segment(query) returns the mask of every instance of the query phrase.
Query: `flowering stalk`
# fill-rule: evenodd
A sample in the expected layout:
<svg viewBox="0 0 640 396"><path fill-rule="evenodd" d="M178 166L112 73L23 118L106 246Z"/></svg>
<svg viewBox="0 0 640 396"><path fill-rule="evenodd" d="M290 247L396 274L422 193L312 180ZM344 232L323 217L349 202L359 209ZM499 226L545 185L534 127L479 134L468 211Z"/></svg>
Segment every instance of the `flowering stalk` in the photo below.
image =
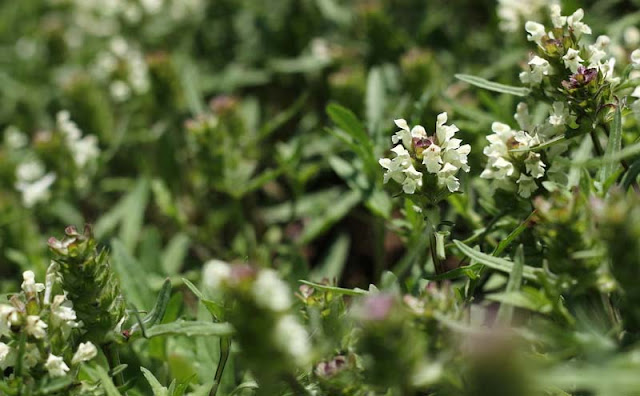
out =
<svg viewBox="0 0 640 396"><path fill-rule="evenodd" d="M89 227L85 227L84 233L79 233L74 226L70 226L65 229L66 237L59 241L53 237L49 239L49 246L54 255L54 259L56 271L62 282L62 286L67 292L69 297L75 304L75 308L79 319L84 323L88 339L100 345L114 341L125 318L125 303L121 294L119 282L109 262L109 256L105 249L98 251L96 242L93 238Z"/></svg>

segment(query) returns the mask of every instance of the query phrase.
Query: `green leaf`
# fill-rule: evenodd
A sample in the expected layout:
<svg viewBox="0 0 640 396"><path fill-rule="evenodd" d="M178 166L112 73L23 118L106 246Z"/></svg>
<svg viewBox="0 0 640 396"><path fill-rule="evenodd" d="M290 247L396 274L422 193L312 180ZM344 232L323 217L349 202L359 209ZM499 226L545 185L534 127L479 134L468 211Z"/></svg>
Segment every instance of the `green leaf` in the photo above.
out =
<svg viewBox="0 0 640 396"><path fill-rule="evenodd" d="M622 185L624 190L628 190L631 185L636 181L637 177L640 173L640 159L636 159L631 165L628 170L625 174L622 181Z"/></svg>
<svg viewBox="0 0 640 396"><path fill-rule="evenodd" d="M520 245L516 252L513 270L510 275L506 288L506 293L512 293L518 291L520 288L522 283L524 263L524 254L523 245ZM501 304L497 316L497 321L506 325L510 324L512 319L514 310L513 305L507 304Z"/></svg>
<svg viewBox="0 0 640 396"><path fill-rule="evenodd" d="M532 311L542 313L549 313L553 310L553 305L541 291L531 288L526 288L522 291L516 291L497 293L487 295L486 298L491 301L499 302L502 304L529 310Z"/></svg>
<svg viewBox="0 0 640 396"><path fill-rule="evenodd" d="M209 312L217 321L221 320L224 316L224 307L216 302L205 298L204 294L191 282L188 279L182 278L182 280L187 286L200 300L205 307Z"/></svg>
<svg viewBox="0 0 640 396"><path fill-rule="evenodd" d="M513 271L514 263L505 259L492 256L473 249L458 240L454 240L453 242L463 254L476 261L488 267L501 272L510 273ZM523 266L523 272L522 276L526 279L534 281L538 280L538 274L543 274L542 269L528 266Z"/></svg>
<svg viewBox="0 0 640 396"><path fill-rule="evenodd" d="M616 108L613 121L612 123L608 141L604 156L606 160L621 150L622 132L621 107L620 103ZM604 164L600 171L599 178L600 182L606 181L615 171L618 166L618 162L610 161Z"/></svg>
<svg viewBox="0 0 640 396"><path fill-rule="evenodd" d="M530 89L523 87L515 87L493 82L476 76L464 74L456 74L455 77L460 80L468 83L475 86L492 91L502 93L518 96L526 96L530 93Z"/></svg>
<svg viewBox="0 0 640 396"><path fill-rule="evenodd" d="M90 366L85 364L84 369L92 378L100 381L102 388L105 392L106 396L122 396L112 381L112 380L108 373L102 366L96 365Z"/></svg>
<svg viewBox="0 0 640 396"><path fill-rule="evenodd" d="M443 280L454 279L459 278L465 276L471 279L476 279L478 276L478 272L484 265L477 263L475 264L469 265L457 268L438 275L429 275L425 276L426 279L431 280Z"/></svg>
<svg viewBox="0 0 640 396"><path fill-rule="evenodd" d="M327 210L312 219L310 223L306 226L302 235L299 241L303 245L308 243L326 231L350 212L357 204L361 202L362 197L360 191L347 191L340 196L335 202L331 208L331 210Z"/></svg>
<svg viewBox="0 0 640 396"><path fill-rule="evenodd" d="M498 245L495 249L492 254L494 256L500 256L509 245L523 232L527 229L530 223L531 219L535 213L535 210L521 223L504 239L500 241Z"/></svg>
<svg viewBox="0 0 640 396"><path fill-rule="evenodd" d="M141 367L141 371L149 384L153 392L154 396L169 396L169 392L167 388L162 386L153 374L147 368Z"/></svg>
<svg viewBox="0 0 640 396"><path fill-rule="evenodd" d="M239 384L228 396L232 396L240 394L245 394L241 392L248 389L255 390L259 389L258 384L254 381L249 381Z"/></svg>
<svg viewBox="0 0 640 396"><path fill-rule="evenodd" d="M189 237L183 233L178 233L171 239L162 255L162 266L166 274L170 276L178 274L182 268L190 243Z"/></svg>
<svg viewBox="0 0 640 396"><path fill-rule="evenodd" d="M155 304L151 311L142 319L141 324L139 323L134 324L131 329L131 335L142 326L152 326L157 323L161 321L164 316L165 312L171 296L171 281L167 278L164 283L162 288L159 293Z"/></svg>
<svg viewBox="0 0 640 396"><path fill-rule="evenodd" d="M218 323L199 321L185 321L183 320L165 324L157 324L146 331L148 338L170 335L182 335L191 337L196 336L216 336L221 337L233 335L233 327L228 323Z"/></svg>
<svg viewBox="0 0 640 396"><path fill-rule="evenodd" d="M609 156L587 160L581 161L577 161L573 162L573 166L584 166L592 168L601 166L605 164L618 162L619 161L640 154L640 141L616 152Z"/></svg>
<svg viewBox="0 0 640 396"><path fill-rule="evenodd" d="M129 251L120 240L116 239L111 241L112 253L112 262L117 273L118 273L123 292L128 302L141 309L148 309L151 305L153 301L153 294L147 282L148 275L140 264L129 252Z"/></svg>
<svg viewBox="0 0 640 396"><path fill-rule="evenodd" d="M314 287L314 288L322 291L331 292L343 295L350 295L355 296L362 295L366 295L370 292L358 288L354 289L350 289L332 286L324 285L304 280L298 280L302 283Z"/></svg>
<svg viewBox="0 0 640 396"><path fill-rule="evenodd" d="M368 73L366 95L365 101L367 126L372 131L379 127L384 117L384 111L386 107L386 93L384 81L381 69L379 67L375 67Z"/></svg>
<svg viewBox="0 0 640 396"><path fill-rule="evenodd" d="M345 265L347 261L351 240L350 235L346 233L342 233L333 241L322 261L314 269L311 273L311 279L315 279L320 280L325 278L330 280L335 279L339 281Z"/></svg>

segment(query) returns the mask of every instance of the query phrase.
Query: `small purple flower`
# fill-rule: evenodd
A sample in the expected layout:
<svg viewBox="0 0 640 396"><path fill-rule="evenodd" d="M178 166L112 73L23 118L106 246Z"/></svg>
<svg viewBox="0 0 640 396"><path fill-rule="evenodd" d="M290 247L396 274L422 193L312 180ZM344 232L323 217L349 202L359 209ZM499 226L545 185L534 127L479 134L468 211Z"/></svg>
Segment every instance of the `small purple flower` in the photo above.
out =
<svg viewBox="0 0 640 396"><path fill-rule="evenodd" d="M568 81L562 81L562 85L567 89L575 89L588 84L596 79L598 75L598 68L586 68L583 66L579 66L577 72L571 75Z"/></svg>

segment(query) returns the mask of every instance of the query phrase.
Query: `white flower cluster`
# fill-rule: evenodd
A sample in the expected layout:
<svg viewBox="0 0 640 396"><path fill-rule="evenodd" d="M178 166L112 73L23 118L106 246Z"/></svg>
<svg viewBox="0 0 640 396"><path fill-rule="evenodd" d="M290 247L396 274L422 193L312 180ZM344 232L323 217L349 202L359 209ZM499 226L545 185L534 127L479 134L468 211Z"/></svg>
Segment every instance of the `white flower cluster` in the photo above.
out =
<svg viewBox="0 0 640 396"><path fill-rule="evenodd" d="M71 45L81 43L88 36L106 37L119 34L123 28L123 24L128 25L139 24L145 16L153 17L161 13L165 13L171 19L176 22L190 18L202 16L201 12L206 4L203 0L111 0L107 1L99 0L48 0L52 3L64 5L71 11L72 24L67 33L67 40Z"/></svg>
<svg viewBox="0 0 640 396"><path fill-rule="evenodd" d="M24 161L19 164L16 169L16 177L15 188L21 193L23 205L28 208L33 207L36 203L48 200L50 196L50 188L56 180L56 176L55 172L49 172L45 174L45 169L43 164L37 159L31 158Z"/></svg>
<svg viewBox="0 0 640 396"><path fill-rule="evenodd" d="M25 346L21 364L27 370L41 364L51 377L58 377L65 376L70 370L69 366L62 357L50 353L45 361L40 351L44 349L50 350L56 349L61 352L68 347L71 329L81 327L81 323L76 321L76 314L70 301L63 295L55 296L52 304L48 304L46 296L51 294L52 282L45 284L35 282L35 274L31 271L25 271L23 275L22 291L26 300L35 300L40 307L40 313L36 315L27 313L23 302L17 302L12 305L0 304L0 370L17 365L19 357L17 347L19 343L19 334L22 332L28 336ZM71 366L75 366L83 362L89 361L97 356L97 348L90 342L79 344L70 362ZM41 299L43 291L46 298ZM46 322L41 318L48 318Z"/></svg>
<svg viewBox="0 0 640 396"><path fill-rule="evenodd" d="M487 179L493 179L496 186L510 191L514 190L513 180L517 186L517 193L524 198L528 198L538 187L535 180L544 176L546 165L542 162L540 154L531 151L515 152L509 151L516 149L527 149L535 146L540 143L538 136L530 134L524 131L516 131L507 125L499 122L494 122L492 126L493 134L486 137L490 144L483 151L488 158L488 162L480 177Z"/></svg>
<svg viewBox="0 0 640 396"><path fill-rule="evenodd" d="M205 265L203 271L203 283L211 291L217 291L232 288L243 282L243 279L252 279L248 293L254 304L275 321L271 340L277 348L299 366L303 366L309 363L311 346L309 342L309 336L305 327L298 321L297 317L289 312L293 305L291 289L286 282L281 279L276 271L272 269L261 269L256 272L252 267L238 266L234 267L220 260L210 260ZM245 274L251 274L248 278Z"/></svg>
<svg viewBox="0 0 640 396"><path fill-rule="evenodd" d="M598 36L595 43L587 46L578 46L565 49L561 59L564 66L571 74L581 73L585 70L592 69L599 71L607 82L616 84L620 81L620 77L614 77L615 57L605 59L608 55L607 51L611 41L609 36ZM593 32L590 27L582 21L584 14L583 10L579 9L569 16L562 16L559 4L552 4L550 8L550 14L554 29L547 31L543 24L532 21L526 22L525 29L528 33L527 39L536 43L543 51L547 51L549 46L563 45L563 37L555 37L559 31L565 32L565 29L578 40L584 35L589 35ZM523 83L535 86L539 86L544 77L557 73L565 74L565 72L554 70L548 60L535 54L529 61L529 70L521 73L520 78Z"/></svg>
<svg viewBox="0 0 640 396"><path fill-rule="evenodd" d="M70 115L68 111L61 111L57 113L56 120L57 128L63 136L66 144L70 151L74 161L78 168L82 168L96 159L100 153L98 146L98 141L96 135L87 135L82 138L82 132L75 123L70 119Z"/></svg>
<svg viewBox="0 0 640 396"><path fill-rule="evenodd" d="M554 0L498 0L497 9L497 15L500 21L499 26L500 29L505 32L516 32L521 28L521 24L525 21L541 18L543 10L547 8L552 4L556 4L558 2Z"/></svg>
<svg viewBox="0 0 640 396"><path fill-rule="evenodd" d="M123 102L129 99L133 95L140 95L146 93L149 89L150 84L149 80L147 64L142 53L130 44L122 37L115 37L110 41L109 50L103 52L99 54L92 68L93 74L100 80L108 83L110 93L113 99L119 102Z"/></svg>
<svg viewBox="0 0 640 396"><path fill-rule="evenodd" d="M446 187L451 192L458 191L460 184L456 174L461 169L468 173L467 157L470 152L469 144L461 145L462 141L454 137L455 133L460 130L454 125L445 125L447 121L447 113L442 113L437 116L436 131L433 136L428 136L425 128L419 125L410 128L405 119L398 119L393 122L400 128L392 138L392 142L397 145L391 150L396 156L392 158L383 158L379 160L379 164L386 169L384 176L385 183L392 179L402 185L404 193L413 194L423 186L423 172L437 176L437 186ZM422 172L417 170L413 164L418 164Z"/></svg>

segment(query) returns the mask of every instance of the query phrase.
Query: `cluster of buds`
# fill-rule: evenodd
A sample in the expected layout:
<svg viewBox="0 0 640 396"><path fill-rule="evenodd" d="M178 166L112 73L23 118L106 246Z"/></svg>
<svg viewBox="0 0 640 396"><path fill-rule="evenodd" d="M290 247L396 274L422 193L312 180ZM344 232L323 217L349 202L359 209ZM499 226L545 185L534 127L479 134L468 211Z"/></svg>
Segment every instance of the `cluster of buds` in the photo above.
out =
<svg viewBox="0 0 640 396"><path fill-rule="evenodd" d="M404 119L395 120L395 124L401 129L392 137L392 142L396 145L391 151L396 155L392 158L381 158L378 163L385 169L384 182L392 180L402 185L403 191L407 194L413 194L420 190L425 194L435 195L442 191L455 192L459 190L460 184L456 176L459 170L468 171L467 156L470 152L469 144L461 145L462 141L453 136L460 130L454 125L444 125L447 121L447 113L442 113L437 116L436 129L434 135L428 135L424 127L417 125L411 128Z"/></svg>
<svg viewBox="0 0 640 396"><path fill-rule="evenodd" d="M300 323L293 311L293 294L287 283L282 280L275 270L258 268L244 264L231 265L219 260L211 260L205 264L203 272L203 281L206 288L210 293L222 296L221 300L224 307L225 317L235 328L235 338L246 353L244 355L250 367L255 367L259 382L266 387L279 381L283 375L289 375L301 368L306 368L310 362L311 354L311 346L306 328Z"/></svg>
<svg viewBox="0 0 640 396"><path fill-rule="evenodd" d="M106 250L97 250L97 243L92 235L90 227L85 227L84 233L79 233L75 227L70 226L65 229L65 236L61 241L53 237L48 240L49 247L54 256L55 270L60 279L68 297L75 303L75 310L79 319L83 322L87 338L100 345L115 340L122 324L126 318L125 303L120 291L119 281L109 261L109 256Z"/></svg>
<svg viewBox="0 0 640 396"><path fill-rule="evenodd" d="M96 346L89 341L80 343L85 330L82 321L79 321L72 302L67 299L67 293L61 288L56 275L56 266L54 262L48 270L45 284L36 282L34 273L30 270L23 273L22 291L10 297L9 304L0 304L0 368L5 374L5 382L9 388L32 395L34 386L42 381L49 381L55 378L71 376L68 388L79 386L76 380L80 365L95 358L98 352Z"/></svg>

